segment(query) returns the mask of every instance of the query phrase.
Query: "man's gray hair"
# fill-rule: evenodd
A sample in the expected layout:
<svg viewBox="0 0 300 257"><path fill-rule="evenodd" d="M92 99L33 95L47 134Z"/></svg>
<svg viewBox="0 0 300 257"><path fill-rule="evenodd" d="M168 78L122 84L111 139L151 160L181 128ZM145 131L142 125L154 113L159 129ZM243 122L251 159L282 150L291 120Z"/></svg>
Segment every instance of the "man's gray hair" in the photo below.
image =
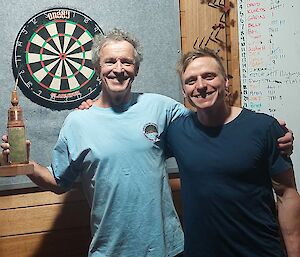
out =
<svg viewBox="0 0 300 257"><path fill-rule="evenodd" d="M138 40L136 39L127 32L123 31L122 29L114 28L105 35L101 34L96 34L93 40L93 43L91 51L92 51L92 63L94 67L96 73L99 75L100 67L100 52L101 48L109 42L114 41L126 41L130 43L133 47L134 49L135 67L136 73L139 69L140 63L141 62L143 58L142 53L142 49Z"/></svg>

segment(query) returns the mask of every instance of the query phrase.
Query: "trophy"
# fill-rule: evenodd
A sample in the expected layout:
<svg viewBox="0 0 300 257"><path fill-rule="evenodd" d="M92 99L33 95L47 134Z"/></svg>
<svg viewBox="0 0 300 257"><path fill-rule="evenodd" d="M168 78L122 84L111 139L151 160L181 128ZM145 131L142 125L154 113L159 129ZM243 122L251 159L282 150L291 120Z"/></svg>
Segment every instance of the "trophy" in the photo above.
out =
<svg viewBox="0 0 300 257"><path fill-rule="evenodd" d="M19 105L19 100L17 90L18 78L16 81L15 87L11 94L11 106L8 110L8 117L7 128L8 142L10 146L10 152L7 160L2 159L0 170L0 176L9 176L24 175L33 173L33 165L28 162L26 141L25 130L25 125L23 119L23 113L22 109Z"/></svg>

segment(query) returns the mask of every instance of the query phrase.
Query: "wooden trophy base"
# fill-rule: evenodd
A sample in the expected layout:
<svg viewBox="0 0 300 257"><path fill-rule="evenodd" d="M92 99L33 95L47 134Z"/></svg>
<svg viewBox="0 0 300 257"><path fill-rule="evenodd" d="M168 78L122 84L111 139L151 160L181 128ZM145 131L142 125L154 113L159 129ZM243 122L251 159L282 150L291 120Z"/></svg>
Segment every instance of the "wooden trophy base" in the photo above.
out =
<svg viewBox="0 0 300 257"><path fill-rule="evenodd" d="M7 164L9 165L0 166L0 177L3 176L10 176L25 175L32 174L34 170L34 168L33 164Z"/></svg>

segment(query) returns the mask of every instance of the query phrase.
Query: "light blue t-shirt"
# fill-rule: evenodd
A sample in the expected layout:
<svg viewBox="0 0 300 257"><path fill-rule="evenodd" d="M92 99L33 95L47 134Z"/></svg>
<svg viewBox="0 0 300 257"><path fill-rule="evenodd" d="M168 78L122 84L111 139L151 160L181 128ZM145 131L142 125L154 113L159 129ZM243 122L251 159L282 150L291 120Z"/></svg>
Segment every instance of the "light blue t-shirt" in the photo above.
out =
<svg viewBox="0 0 300 257"><path fill-rule="evenodd" d="M168 176L166 172L165 157L159 136L164 131L171 121L188 112L181 104L167 97L155 94L133 94L131 102L117 110L109 108L92 107L88 110L72 112L66 119L61 131L53 153L53 161L51 167L58 184L68 190L79 176L91 208L91 224L92 240L89 251L89 257L157 257L174 256L183 251L183 234L180 223L173 204L171 192L168 182Z"/></svg>

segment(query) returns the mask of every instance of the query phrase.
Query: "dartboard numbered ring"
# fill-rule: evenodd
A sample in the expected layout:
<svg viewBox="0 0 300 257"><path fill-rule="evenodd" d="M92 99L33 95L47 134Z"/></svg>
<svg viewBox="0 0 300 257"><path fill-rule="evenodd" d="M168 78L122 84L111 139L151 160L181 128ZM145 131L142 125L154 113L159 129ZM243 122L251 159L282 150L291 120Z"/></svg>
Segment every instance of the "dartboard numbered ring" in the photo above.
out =
<svg viewBox="0 0 300 257"><path fill-rule="evenodd" d="M18 34L15 42L13 56L13 71L15 78L19 81L18 85L26 96L37 104L53 109L61 110L64 109L71 109L77 107L84 99L96 97L99 93L101 88L91 61L91 53L92 41L96 33L103 33L102 29L91 18L79 11L67 8L54 8L39 13L27 21Z"/></svg>

